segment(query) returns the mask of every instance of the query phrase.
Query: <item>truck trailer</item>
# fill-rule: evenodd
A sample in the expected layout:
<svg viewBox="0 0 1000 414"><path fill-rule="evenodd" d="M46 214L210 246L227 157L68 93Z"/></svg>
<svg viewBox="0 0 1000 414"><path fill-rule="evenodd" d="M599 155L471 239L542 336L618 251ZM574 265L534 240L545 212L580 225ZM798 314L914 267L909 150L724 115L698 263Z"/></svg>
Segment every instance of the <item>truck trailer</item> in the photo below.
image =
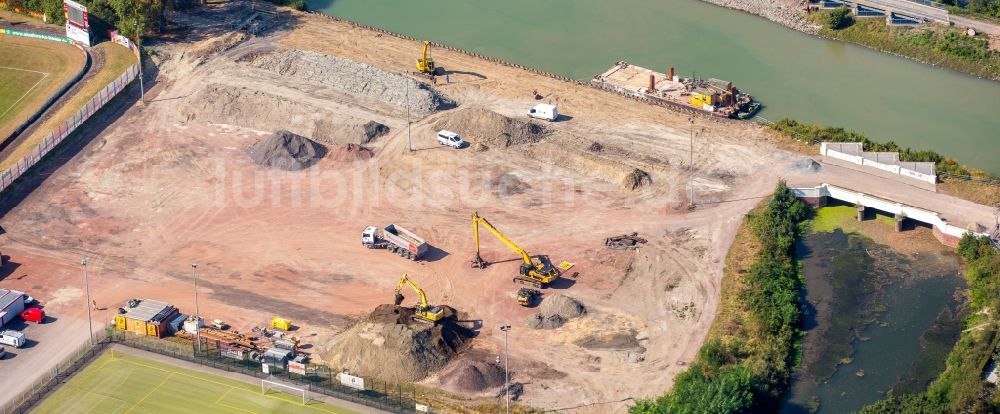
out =
<svg viewBox="0 0 1000 414"><path fill-rule="evenodd" d="M26 338L24 334L20 331L8 330L0 331L0 344L5 345L11 346L15 348L19 348L23 347L26 342Z"/></svg>
<svg viewBox="0 0 1000 414"><path fill-rule="evenodd" d="M368 248L382 248L398 254L403 257L412 260L418 260L427 251L428 247L426 241L410 231L395 224L391 224L382 229L372 226L366 227L363 232L362 237L362 245Z"/></svg>
<svg viewBox="0 0 1000 414"><path fill-rule="evenodd" d="M6 325L6 324L19 317L20 313L25 309L25 294L19 291L4 289L0 289L0 326Z"/></svg>

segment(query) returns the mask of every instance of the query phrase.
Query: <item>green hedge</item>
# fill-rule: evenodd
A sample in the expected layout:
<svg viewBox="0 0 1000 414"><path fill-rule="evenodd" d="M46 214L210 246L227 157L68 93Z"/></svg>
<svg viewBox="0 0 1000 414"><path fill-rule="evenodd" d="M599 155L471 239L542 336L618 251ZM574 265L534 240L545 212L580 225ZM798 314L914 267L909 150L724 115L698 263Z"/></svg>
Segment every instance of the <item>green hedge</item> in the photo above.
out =
<svg viewBox="0 0 1000 414"><path fill-rule="evenodd" d="M673 389L657 399L641 400L629 409L630 413L732 413L773 412L779 407L797 354L795 345L800 335L801 312L800 295L802 280L798 264L794 259L794 244L802 232L800 223L807 218L808 208L798 200L784 182L780 182L771 198L761 212L747 216L751 231L762 247L755 263L744 272L742 281L745 286L736 300L752 314L752 323L758 326L752 346L739 341L724 343L717 339L710 340L703 345L691 366L675 378Z"/></svg>

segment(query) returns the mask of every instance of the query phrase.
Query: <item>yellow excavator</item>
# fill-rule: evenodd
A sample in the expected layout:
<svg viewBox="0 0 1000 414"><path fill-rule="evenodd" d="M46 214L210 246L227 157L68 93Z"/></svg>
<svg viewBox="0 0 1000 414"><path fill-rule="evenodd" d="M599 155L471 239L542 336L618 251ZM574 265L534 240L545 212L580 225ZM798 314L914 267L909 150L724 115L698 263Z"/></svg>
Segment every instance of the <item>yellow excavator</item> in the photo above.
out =
<svg viewBox="0 0 1000 414"><path fill-rule="evenodd" d="M429 306L424 290L420 289L405 273L400 280L395 290L395 296L394 305L399 306L405 298L401 293L403 286L408 285L416 292L419 297L419 302L415 305L414 316L415 320L433 323L436 323L443 318L443 309L438 306Z"/></svg>
<svg viewBox="0 0 1000 414"><path fill-rule="evenodd" d="M416 62L417 73L423 75L432 77L437 74L437 68L434 63L433 58L431 55L431 41L423 41L423 46L421 56Z"/></svg>
<svg viewBox="0 0 1000 414"><path fill-rule="evenodd" d="M534 262L529 254L519 246L504 235L495 227L484 218L480 217L477 212L471 215L476 249L476 255L472 263L474 268L485 268L490 264L480 257L479 227L481 226L485 228L509 248L521 256L522 262L518 276L512 279L516 283L532 286L537 289L556 280L559 276L558 270L554 267L546 256L538 256L538 263Z"/></svg>

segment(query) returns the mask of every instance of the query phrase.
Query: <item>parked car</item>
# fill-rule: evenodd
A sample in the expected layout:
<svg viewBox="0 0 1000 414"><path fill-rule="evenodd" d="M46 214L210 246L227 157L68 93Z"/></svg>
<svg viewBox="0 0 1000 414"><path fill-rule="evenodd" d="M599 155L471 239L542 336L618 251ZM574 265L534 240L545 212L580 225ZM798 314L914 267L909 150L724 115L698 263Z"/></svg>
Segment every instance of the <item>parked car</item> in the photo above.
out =
<svg viewBox="0 0 1000 414"><path fill-rule="evenodd" d="M457 149L463 147L465 144L465 142L457 133L445 130L442 130L437 133L437 139L439 144L449 146Z"/></svg>
<svg viewBox="0 0 1000 414"><path fill-rule="evenodd" d="M23 310L20 315L23 320L30 322L34 322L40 324L44 322L46 317L44 310L37 308L30 308Z"/></svg>
<svg viewBox="0 0 1000 414"><path fill-rule="evenodd" d="M20 348L24 345L26 341L26 337L22 332L11 330L7 330L3 331L0 331L0 344L4 345L8 345L16 348Z"/></svg>

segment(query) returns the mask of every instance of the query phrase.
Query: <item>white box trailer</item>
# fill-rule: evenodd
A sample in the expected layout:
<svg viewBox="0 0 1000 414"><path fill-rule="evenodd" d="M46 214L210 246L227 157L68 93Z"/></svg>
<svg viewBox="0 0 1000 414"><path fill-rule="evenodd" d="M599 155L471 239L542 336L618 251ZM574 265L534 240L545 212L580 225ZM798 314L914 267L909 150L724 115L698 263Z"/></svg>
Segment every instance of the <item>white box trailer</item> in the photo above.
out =
<svg viewBox="0 0 1000 414"><path fill-rule="evenodd" d="M6 325L6 324L19 317L21 312L25 309L25 294L19 291L4 289L0 289L0 326Z"/></svg>
<svg viewBox="0 0 1000 414"><path fill-rule="evenodd" d="M558 113L556 105L546 104L538 104L529 110L527 115L532 118L536 118L551 121L555 121L558 117Z"/></svg>
<svg viewBox="0 0 1000 414"><path fill-rule="evenodd" d="M371 226L365 228L362 235L362 243L365 247L372 248L384 248L389 250L411 260L417 260L427 251L428 247L426 241L418 236L414 233L400 226L391 224L382 229Z"/></svg>
<svg viewBox="0 0 1000 414"><path fill-rule="evenodd" d="M26 337L22 332L11 330L7 330L3 331L0 331L0 344L7 345L11 346L15 348L19 348L23 347L26 342Z"/></svg>

